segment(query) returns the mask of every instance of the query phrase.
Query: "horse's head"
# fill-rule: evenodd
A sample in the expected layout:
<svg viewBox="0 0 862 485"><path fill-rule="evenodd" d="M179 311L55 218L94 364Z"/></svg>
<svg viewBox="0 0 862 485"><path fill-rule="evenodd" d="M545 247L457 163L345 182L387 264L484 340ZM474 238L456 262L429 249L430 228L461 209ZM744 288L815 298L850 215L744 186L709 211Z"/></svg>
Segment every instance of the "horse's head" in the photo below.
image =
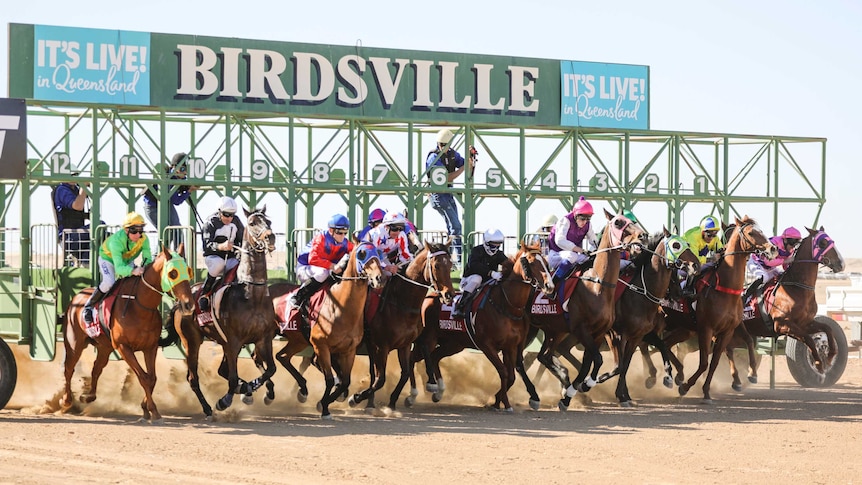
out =
<svg viewBox="0 0 862 485"><path fill-rule="evenodd" d="M817 230L805 227L810 234L800 244L797 257L803 259L807 257L811 260L821 264L833 270L835 273L843 271L845 267L845 263L843 258L837 249L834 242L829 235L825 233L822 226ZM803 251L810 251L811 255L802 255Z"/></svg>
<svg viewBox="0 0 862 485"><path fill-rule="evenodd" d="M452 303L455 294L453 288L451 279L452 261L449 251L451 238L445 243L433 243L425 242L423 252L422 250L414 261L418 264L423 264L423 270L422 275L426 282L431 286L434 291L438 292L443 303L448 305ZM424 263L420 260L424 252Z"/></svg>
<svg viewBox="0 0 862 485"><path fill-rule="evenodd" d="M672 234L665 228L663 241L661 248L667 265L672 266L676 269L676 274L679 281L691 279L697 274L700 268L700 260L693 252L685 239L678 235Z"/></svg>
<svg viewBox="0 0 862 485"><path fill-rule="evenodd" d="M378 249L372 244L368 242L359 242L354 248L351 259L355 262L355 271L359 276L367 279L370 286L376 289L382 287L384 283L384 273L382 268L381 257Z"/></svg>
<svg viewBox="0 0 862 485"><path fill-rule="evenodd" d="M646 242L647 234L640 224L634 223L622 214L613 215L605 209L604 212L609 222L605 230L609 232L611 246L614 247L620 246L624 249L628 250L634 255L640 254Z"/></svg>
<svg viewBox="0 0 862 485"><path fill-rule="evenodd" d="M252 250L259 252L267 251L271 253L275 250L275 235L271 228L271 222L266 215L266 207L264 204L263 208L250 211L245 208L243 209L247 220L244 238Z"/></svg>
<svg viewBox="0 0 862 485"><path fill-rule="evenodd" d="M513 269L513 273L521 277L524 283L528 284L548 295L554 294L555 286L553 282L553 277L548 264L542 253L541 244L527 245L522 243L521 249L515 259Z"/></svg>
<svg viewBox="0 0 862 485"><path fill-rule="evenodd" d="M184 243L181 243L176 252L170 251L168 247L163 245L160 253L154 262L154 268L159 271L161 288L163 292L172 296L177 302L180 312L184 315L191 315L194 308L194 301L190 284L191 278L191 271L184 257Z"/></svg>
<svg viewBox="0 0 862 485"><path fill-rule="evenodd" d="M726 246L727 250L726 255L731 255L738 252L745 253L756 253L761 254L768 259L774 259L778 254L778 250L769 240L764 234L755 221L746 215L742 220L735 218L735 224L725 228L725 234L730 233L728 237Z"/></svg>

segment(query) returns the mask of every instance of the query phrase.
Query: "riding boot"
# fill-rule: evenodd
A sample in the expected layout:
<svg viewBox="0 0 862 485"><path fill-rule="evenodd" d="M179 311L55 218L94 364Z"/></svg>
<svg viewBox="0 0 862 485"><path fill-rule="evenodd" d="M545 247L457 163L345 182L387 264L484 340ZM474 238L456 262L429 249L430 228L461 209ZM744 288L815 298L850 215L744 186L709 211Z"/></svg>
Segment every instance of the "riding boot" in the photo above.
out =
<svg viewBox="0 0 862 485"><path fill-rule="evenodd" d="M203 311L210 311L210 306L209 295L213 288L217 279L217 277L208 274L206 279L200 291L199 295L198 304L202 312Z"/></svg>
<svg viewBox="0 0 862 485"><path fill-rule="evenodd" d="M456 296L456 301L454 302L453 309L450 315L454 318L463 318L464 314L465 307L468 301L472 299L472 292L466 292L466 291L461 294Z"/></svg>
<svg viewBox="0 0 862 485"><path fill-rule="evenodd" d="M91 325L94 321L93 314L93 310L95 305L99 303L105 294L101 292L97 286L85 304L83 311L83 316L84 320L87 325Z"/></svg>
<svg viewBox="0 0 862 485"><path fill-rule="evenodd" d="M742 298L743 303L749 300L749 298L757 294L758 290L763 284L763 276L760 276L759 278L751 283L746 290L746 291Z"/></svg>
<svg viewBox="0 0 862 485"><path fill-rule="evenodd" d="M302 309L308 301L312 295L324 285L324 282L319 282L313 278L309 278L290 298L288 304L292 307L298 309Z"/></svg>

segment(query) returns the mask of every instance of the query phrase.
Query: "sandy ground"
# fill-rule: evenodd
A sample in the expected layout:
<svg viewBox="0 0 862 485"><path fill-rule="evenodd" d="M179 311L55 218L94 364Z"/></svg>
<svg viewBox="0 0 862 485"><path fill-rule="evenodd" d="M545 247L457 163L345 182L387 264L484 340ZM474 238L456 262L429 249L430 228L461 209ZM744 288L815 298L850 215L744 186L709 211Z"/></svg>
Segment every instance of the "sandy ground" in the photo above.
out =
<svg viewBox="0 0 862 485"><path fill-rule="evenodd" d="M559 386L546 375L538 384L543 405L539 411L530 411L522 382L516 380L511 395L516 412L506 413L484 409L498 386L495 373L483 356L464 352L443 362L448 387L441 403L433 403L421 389L416 406L406 409L401 398L398 409L371 413L335 402L332 421L322 421L314 406L324 387L316 369L306 371L312 393L308 403L297 404L295 384L284 369L276 372L276 402L266 407L259 392L255 403L249 407L236 400L231 408L207 423L185 380L184 362L159 358L156 400L166 422L159 426L138 422L142 392L122 362L111 362L101 377L97 402L63 415L56 410L62 386L61 351L54 362L33 362L18 348L19 383L11 402L0 414L0 483L252 483L528 483L540 481L551 483L857 483L862 481L862 459L858 458L862 435L862 361L858 352L852 352L844 376L831 389L802 389L791 378L783 356L775 359L775 390L769 387L770 359L762 360L759 384L746 383L742 393L731 390L726 365L720 366L712 390L714 405L701 404L700 384L682 399L675 390L644 387L641 362L635 361L629 383L636 408L619 408L613 395L616 379L597 387L562 413L556 408ZM226 391L226 383L215 374L220 351L212 345L205 347L202 379L211 404ZM79 395L94 355L89 352L72 382ZM368 381L364 356L354 369L353 393ZM258 375L247 360L240 371L247 379ZM391 361L385 396L391 391L396 375ZM696 357L690 354L685 363L693 370Z"/></svg>

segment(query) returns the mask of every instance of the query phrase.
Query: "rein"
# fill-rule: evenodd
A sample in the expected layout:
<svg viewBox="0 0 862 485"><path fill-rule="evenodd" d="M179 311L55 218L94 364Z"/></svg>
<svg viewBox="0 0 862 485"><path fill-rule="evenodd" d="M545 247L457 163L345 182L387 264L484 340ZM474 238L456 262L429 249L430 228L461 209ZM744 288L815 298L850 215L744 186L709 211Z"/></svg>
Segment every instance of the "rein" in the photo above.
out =
<svg viewBox="0 0 862 485"><path fill-rule="evenodd" d="M640 271L641 283L644 287L639 287L622 280L617 280L635 293L642 295L652 302L652 303L661 304L662 299L651 294L647 288L644 272L646 266L641 266Z"/></svg>

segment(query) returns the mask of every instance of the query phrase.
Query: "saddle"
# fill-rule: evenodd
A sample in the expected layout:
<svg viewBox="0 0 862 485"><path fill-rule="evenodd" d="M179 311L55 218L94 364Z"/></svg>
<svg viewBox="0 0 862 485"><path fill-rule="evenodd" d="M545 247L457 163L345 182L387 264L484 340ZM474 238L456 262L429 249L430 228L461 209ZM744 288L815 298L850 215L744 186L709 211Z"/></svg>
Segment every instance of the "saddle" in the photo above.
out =
<svg viewBox="0 0 862 485"><path fill-rule="evenodd" d="M319 289L311 296L306 304L301 310L288 305L291 296L299 289L298 287L280 299L276 304L275 312L278 319L279 332L283 333L289 331L300 331L306 340L310 340L310 334L311 326L315 324L319 316L322 305L326 295L326 291L333 283L330 281Z"/></svg>
<svg viewBox="0 0 862 485"><path fill-rule="evenodd" d="M743 321L747 323L755 321L760 322L764 325L764 335L770 336L775 335L774 326L774 320L771 316L769 310L773 307L778 283L778 279L774 279L763 286L757 289L743 301Z"/></svg>
<svg viewBox="0 0 862 485"><path fill-rule="evenodd" d="M229 270L214 284L212 289L206 294L210 299L210 311L202 311L199 306L198 302L201 296L206 296L200 293L200 288L193 294L195 303L194 314L195 318L201 327L213 324L213 314L216 310L218 302L220 304L221 298L226 288L237 279L237 275L238 265Z"/></svg>
<svg viewBox="0 0 862 485"><path fill-rule="evenodd" d="M85 331L89 337L95 339L104 333L110 335L109 323L111 319L113 305L118 295L116 289L118 285L114 284L108 292L102 299L93 309L93 324L85 324ZM81 321L84 321L82 317Z"/></svg>

